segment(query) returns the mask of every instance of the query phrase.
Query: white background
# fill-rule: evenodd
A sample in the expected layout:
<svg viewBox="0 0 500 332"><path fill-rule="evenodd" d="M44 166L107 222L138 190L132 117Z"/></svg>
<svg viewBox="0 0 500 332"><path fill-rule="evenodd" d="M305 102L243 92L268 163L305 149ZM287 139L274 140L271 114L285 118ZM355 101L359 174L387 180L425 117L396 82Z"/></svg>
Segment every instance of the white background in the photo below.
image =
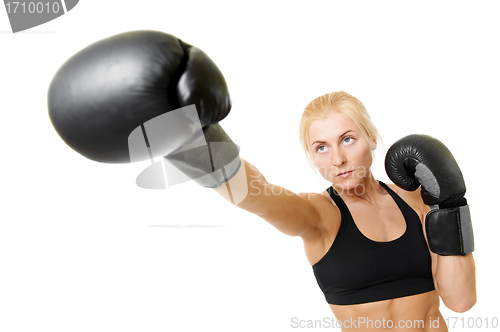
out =
<svg viewBox="0 0 500 332"><path fill-rule="evenodd" d="M135 186L135 177L145 164L108 165L89 161L65 145L52 127L47 113L47 88L59 65L85 46L111 35L135 29L154 29L168 32L204 50L220 67L229 85L233 104L232 113L221 123L241 149L241 156L253 163L272 182L296 192L320 192L330 185L309 167L298 141L298 123L304 107L311 99L328 92L344 89L364 102L385 143L379 146L372 170L377 179L389 182L383 167L385 152L394 141L413 132L435 136L448 146L464 173L475 233L478 301L474 308L463 314L452 312L440 303L444 317L491 319L498 314L498 191L497 168L500 59L500 8L496 1L166 1L83 1L62 17L22 33L11 34L5 10L0 10L1 139L0 268L0 331L96 331L292 330L291 318L316 319L332 316L306 259L300 238L286 236L258 217L230 205L212 191L187 182L164 191L148 191ZM223 225L219 227L184 227L194 224ZM453 331L467 330L459 321Z"/></svg>

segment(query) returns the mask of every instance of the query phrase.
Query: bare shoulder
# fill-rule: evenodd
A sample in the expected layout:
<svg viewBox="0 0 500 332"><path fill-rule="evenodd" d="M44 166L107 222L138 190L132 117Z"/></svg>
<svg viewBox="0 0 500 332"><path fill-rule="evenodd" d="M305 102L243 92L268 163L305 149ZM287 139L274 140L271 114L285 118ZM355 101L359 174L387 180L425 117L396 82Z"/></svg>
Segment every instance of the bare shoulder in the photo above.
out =
<svg viewBox="0 0 500 332"><path fill-rule="evenodd" d="M318 219L316 225L317 230L313 236L303 237L305 252L310 264L313 265L320 260L331 245L336 237L340 227L341 219L340 211L333 200L325 190L323 193L299 194L303 197L307 197L314 206L320 217Z"/></svg>
<svg viewBox="0 0 500 332"><path fill-rule="evenodd" d="M322 236L330 234L333 230L338 229L338 225L340 224L341 215L339 210L335 203L329 195L327 191L324 191L320 193L300 193L299 196L308 199L318 213L320 217L317 223L317 225L320 235Z"/></svg>

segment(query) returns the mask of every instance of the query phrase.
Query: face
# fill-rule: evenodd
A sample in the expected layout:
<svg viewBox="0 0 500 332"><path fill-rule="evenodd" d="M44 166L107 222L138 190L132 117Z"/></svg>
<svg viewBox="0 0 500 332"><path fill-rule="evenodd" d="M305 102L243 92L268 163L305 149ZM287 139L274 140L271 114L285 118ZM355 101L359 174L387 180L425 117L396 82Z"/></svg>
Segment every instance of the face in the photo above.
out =
<svg viewBox="0 0 500 332"><path fill-rule="evenodd" d="M357 126L349 117L343 114L335 112L329 112L327 118L313 121L309 129L309 135L310 153L313 163L318 169L323 177L337 187L343 190L351 190L363 185L368 176L370 176L370 168L372 163L371 146ZM339 175L339 173L350 171L349 173L343 175Z"/></svg>

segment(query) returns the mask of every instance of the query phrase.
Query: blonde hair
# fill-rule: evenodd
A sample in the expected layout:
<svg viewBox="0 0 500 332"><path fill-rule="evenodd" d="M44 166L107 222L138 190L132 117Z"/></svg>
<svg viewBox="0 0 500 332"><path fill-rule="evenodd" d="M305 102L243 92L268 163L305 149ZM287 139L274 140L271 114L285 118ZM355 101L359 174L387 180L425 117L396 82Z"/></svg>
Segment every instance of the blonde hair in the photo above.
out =
<svg viewBox="0 0 500 332"><path fill-rule="evenodd" d="M300 123L299 134L300 142L309 160L310 158L309 127L313 121L325 118L329 112L338 112L347 115L359 128L362 134L369 143L375 142L375 146L371 146L374 150L377 145L377 141L381 141L377 129L373 124L369 115L361 101L349 94L343 91L337 91L320 96L312 100L306 107L302 115ZM372 154L373 157L373 149Z"/></svg>

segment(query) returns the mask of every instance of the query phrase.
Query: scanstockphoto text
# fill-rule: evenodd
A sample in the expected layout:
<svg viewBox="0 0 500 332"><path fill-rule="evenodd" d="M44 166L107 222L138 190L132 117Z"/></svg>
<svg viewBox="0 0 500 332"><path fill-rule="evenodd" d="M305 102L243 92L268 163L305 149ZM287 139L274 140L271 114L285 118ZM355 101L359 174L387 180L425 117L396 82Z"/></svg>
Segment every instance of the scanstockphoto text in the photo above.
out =
<svg viewBox="0 0 500 332"><path fill-rule="evenodd" d="M257 175L249 174L250 179L248 181L248 195L253 196L270 196L277 195L275 196L288 195L292 196L296 194L282 187L278 186L268 186L262 185L262 179ZM362 178L366 177L369 171L363 168L364 167L360 167L352 171L351 178ZM354 190L355 195L363 195L366 191L365 185L362 183L349 190ZM325 178L334 178L335 176L332 169L330 168L323 170L319 170ZM342 189L336 189L336 194L342 195ZM251 167L253 165L248 165Z"/></svg>
<svg viewBox="0 0 500 332"><path fill-rule="evenodd" d="M407 320L395 320L382 318L378 319L374 319L364 316L342 320L337 320L333 317L324 317L317 319L306 319L295 316L290 318L290 327L303 329L306 328L316 329L321 328L339 328L344 329L375 328L385 329L396 328L401 329L406 328L411 329L420 328L439 328L441 323L438 317L429 317L425 320L421 319ZM497 316L450 316L444 318L446 325L451 329L467 328L468 329L497 329L499 320Z"/></svg>

